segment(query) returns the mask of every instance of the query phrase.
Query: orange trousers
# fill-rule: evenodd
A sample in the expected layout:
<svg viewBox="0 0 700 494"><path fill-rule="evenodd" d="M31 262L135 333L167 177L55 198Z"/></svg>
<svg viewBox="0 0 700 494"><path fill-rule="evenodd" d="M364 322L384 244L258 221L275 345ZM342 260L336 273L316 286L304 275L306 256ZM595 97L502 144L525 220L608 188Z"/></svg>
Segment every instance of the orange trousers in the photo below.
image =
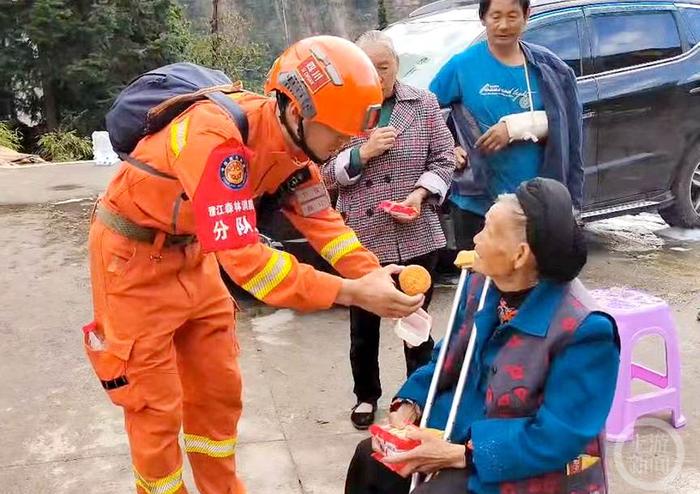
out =
<svg viewBox="0 0 700 494"><path fill-rule="evenodd" d="M89 248L94 310L97 333L103 335L106 344L104 350L96 350L86 343L85 348L96 374L113 402L124 409L125 425L129 440L137 494L179 494L187 492L182 480L183 457L178 441L181 428L184 432L184 443L200 494L242 494L246 490L236 474L235 455L238 422L242 408L241 398L242 384L237 358L239 351L235 331L235 304L221 279L215 255L202 255L198 243L176 247L163 247L164 234L151 244L134 241L113 232L95 219L90 228Z"/></svg>

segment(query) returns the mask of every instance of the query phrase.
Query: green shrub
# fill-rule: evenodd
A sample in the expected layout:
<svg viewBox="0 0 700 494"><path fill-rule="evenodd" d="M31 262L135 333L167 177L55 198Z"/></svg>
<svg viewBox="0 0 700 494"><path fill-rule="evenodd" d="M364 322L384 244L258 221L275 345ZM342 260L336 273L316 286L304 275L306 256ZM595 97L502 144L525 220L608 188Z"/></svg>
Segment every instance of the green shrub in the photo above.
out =
<svg viewBox="0 0 700 494"><path fill-rule="evenodd" d="M0 146L8 148L14 151L20 151L21 139L20 133L16 129L12 129L7 122L0 122Z"/></svg>
<svg viewBox="0 0 700 494"><path fill-rule="evenodd" d="M69 131L61 129L52 132L48 132L40 137L39 142L40 153L43 158L52 161L73 161L89 159L92 157L92 143L90 138L79 136L74 129Z"/></svg>

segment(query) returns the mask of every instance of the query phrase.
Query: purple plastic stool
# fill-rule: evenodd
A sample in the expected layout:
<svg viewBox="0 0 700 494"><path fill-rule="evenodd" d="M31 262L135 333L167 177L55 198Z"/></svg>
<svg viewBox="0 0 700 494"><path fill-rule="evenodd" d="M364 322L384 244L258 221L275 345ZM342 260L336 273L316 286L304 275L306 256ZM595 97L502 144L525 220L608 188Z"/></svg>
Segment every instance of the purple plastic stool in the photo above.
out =
<svg viewBox="0 0 700 494"><path fill-rule="evenodd" d="M679 348L677 334L669 306L662 299L634 290L622 288L591 290L592 295L602 310L612 315L617 323L621 341L620 365L615 394L611 410L606 423L607 441L624 442L633 438L636 419L645 415L671 409L673 426L678 429L687 423L681 412L680 403L681 381ZM641 338L656 334L661 337L665 344L666 375L665 376L632 361L633 348ZM634 378L656 386L657 390L632 397L631 385Z"/></svg>

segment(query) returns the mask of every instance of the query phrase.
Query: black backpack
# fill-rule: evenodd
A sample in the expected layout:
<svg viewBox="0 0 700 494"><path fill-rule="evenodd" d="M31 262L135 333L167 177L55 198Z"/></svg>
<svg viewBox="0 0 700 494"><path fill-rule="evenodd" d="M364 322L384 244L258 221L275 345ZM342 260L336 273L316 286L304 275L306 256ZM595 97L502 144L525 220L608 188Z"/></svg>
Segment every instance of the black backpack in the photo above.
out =
<svg viewBox="0 0 700 494"><path fill-rule="evenodd" d="M162 129L195 102L206 98L214 102L225 111L236 124L245 142L248 136L248 119L239 105L225 94L242 90L221 71L207 68L191 63L175 63L145 73L133 80L118 96L106 116L106 126L112 146L122 160L126 160L141 139Z"/></svg>

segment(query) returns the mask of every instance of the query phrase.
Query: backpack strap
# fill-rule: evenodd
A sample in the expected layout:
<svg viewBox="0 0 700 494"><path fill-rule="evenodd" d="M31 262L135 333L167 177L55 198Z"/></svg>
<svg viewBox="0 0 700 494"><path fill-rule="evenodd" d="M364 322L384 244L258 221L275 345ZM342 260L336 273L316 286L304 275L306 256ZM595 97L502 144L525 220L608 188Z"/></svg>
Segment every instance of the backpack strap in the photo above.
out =
<svg viewBox="0 0 700 494"><path fill-rule="evenodd" d="M243 143L247 144L249 129L248 119L244 112L238 103L237 103L221 91L213 91L215 92L206 93L206 97L223 109L236 124L240 132L243 139Z"/></svg>
<svg viewBox="0 0 700 494"><path fill-rule="evenodd" d="M213 91L209 92L201 91L199 98L203 94L206 98L210 100L226 112L229 117L233 120L241 134L244 144L248 143L249 125L247 117L239 104L234 101L222 91ZM149 174L163 178L177 180L177 178L173 176L160 171L148 164L135 158L129 154L120 152L118 155L122 160L139 169ZM169 109L177 106L171 103L168 105L160 105L154 115L161 115ZM187 105L192 105L192 100L187 100Z"/></svg>
<svg viewBox="0 0 700 494"><path fill-rule="evenodd" d="M206 98L213 102L223 110L233 120L242 136L243 143L247 144L249 129L248 119L240 105L226 95L240 91L240 85L229 85L204 88L192 93L179 95L164 101L149 111L146 126L146 134L151 134L164 127L190 106L197 101Z"/></svg>
<svg viewBox="0 0 700 494"><path fill-rule="evenodd" d="M139 160L128 154L119 152L118 155L122 160L139 169L151 175L159 177L173 180L177 180L177 178L173 176L160 171L148 164L140 160Z"/></svg>

